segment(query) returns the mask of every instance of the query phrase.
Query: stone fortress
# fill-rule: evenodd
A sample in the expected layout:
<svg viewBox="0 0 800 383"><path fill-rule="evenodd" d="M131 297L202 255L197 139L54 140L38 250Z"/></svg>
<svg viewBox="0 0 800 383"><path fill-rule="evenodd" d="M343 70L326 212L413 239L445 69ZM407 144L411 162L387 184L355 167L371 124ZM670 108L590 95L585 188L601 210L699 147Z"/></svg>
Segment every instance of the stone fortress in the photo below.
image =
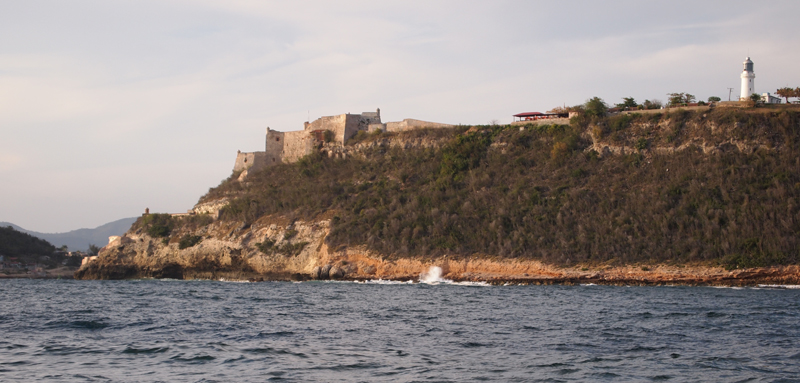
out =
<svg viewBox="0 0 800 383"><path fill-rule="evenodd" d="M304 122L304 130L283 132L267 128L266 134L265 151L249 152L238 152L234 167L234 172L241 172L240 179L244 179L248 173L257 171L266 167L284 163L292 163L320 148L326 141L337 145L343 145L347 140L360 131L373 132L377 131L394 132L427 127L440 128L454 125L409 119L397 122L381 122L380 109L375 112L364 112L360 114L343 114L331 116L324 116L312 122Z"/></svg>

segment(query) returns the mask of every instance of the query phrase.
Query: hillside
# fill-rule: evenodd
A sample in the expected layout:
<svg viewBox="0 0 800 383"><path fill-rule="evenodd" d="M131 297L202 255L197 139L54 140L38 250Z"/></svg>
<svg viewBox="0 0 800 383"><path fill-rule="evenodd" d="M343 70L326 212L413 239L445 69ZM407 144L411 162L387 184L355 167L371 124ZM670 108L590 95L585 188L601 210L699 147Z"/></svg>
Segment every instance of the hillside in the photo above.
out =
<svg viewBox="0 0 800 383"><path fill-rule="evenodd" d="M169 264L183 270L198 258L214 257L202 245L213 240L236 254L224 264L255 275L271 272L309 275L329 261L344 274L370 276L367 258L396 264L412 260L420 265L447 262L466 263L477 259L504 264L524 262L550 267L587 269L632 265L699 265L732 269L798 264L800 210L797 204L800 187L800 111L793 108L720 109L576 118L568 125L484 126L358 135L337 151L347 153L345 159L323 155L329 147L294 164L273 166L250 175L241 183L236 173L201 198L198 206L223 206L218 220L197 216L186 219L165 218L155 226L166 230L153 232L154 222L136 221L128 237L153 243L148 268ZM124 246L101 254L102 263L134 266L143 255ZM323 234L305 238L297 227L314 227ZM361 254L363 266L350 265L355 253ZM192 245L179 249L180 242L195 237Z"/></svg>
<svg viewBox="0 0 800 383"><path fill-rule="evenodd" d="M88 251L90 245L104 246L108 241L108 236L119 236L125 233L136 220L134 216L133 218L125 218L102 225L92 229L84 228L62 233L44 233L27 230L11 223L5 222L0 222L0 227L10 226L17 230L45 240L57 246L67 245L70 251Z"/></svg>
<svg viewBox="0 0 800 383"><path fill-rule="evenodd" d="M20 232L9 226L0 226L0 255L7 257L30 257L47 256L52 255L55 250L54 246L46 241L25 233Z"/></svg>

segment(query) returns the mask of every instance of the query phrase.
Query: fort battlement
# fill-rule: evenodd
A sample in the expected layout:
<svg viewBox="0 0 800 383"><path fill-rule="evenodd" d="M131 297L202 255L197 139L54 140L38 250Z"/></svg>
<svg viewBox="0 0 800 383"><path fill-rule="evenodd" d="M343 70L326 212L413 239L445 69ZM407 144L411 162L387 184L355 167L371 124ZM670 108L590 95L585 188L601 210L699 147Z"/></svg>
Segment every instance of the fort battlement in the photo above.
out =
<svg viewBox="0 0 800 383"><path fill-rule="evenodd" d="M384 131L395 132L426 127L440 128L449 127L453 125L412 119L404 119L403 121L382 123L379 108L374 112L364 112L360 114L344 114L320 117L312 122L305 122L302 130L284 132L273 130L268 127L266 132L265 151L251 152L238 152L234 167L234 172L241 172L240 179L246 178L248 173L281 163L292 163L311 153L324 142L343 145L354 135L359 131L375 132L379 130Z"/></svg>

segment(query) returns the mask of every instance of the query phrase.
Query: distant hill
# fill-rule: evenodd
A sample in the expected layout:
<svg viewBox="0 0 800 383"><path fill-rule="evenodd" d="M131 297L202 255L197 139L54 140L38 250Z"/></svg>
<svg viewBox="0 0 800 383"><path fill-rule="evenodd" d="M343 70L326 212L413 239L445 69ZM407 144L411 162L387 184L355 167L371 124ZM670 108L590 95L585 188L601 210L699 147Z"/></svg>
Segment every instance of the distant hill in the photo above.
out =
<svg viewBox="0 0 800 383"><path fill-rule="evenodd" d="M70 251L87 251L91 243L103 248L108 242L108 236L120 236L126 232L137 218L133 218L126 218L111 222L92 229L79 229L63 233L43 233L27 230L11 223L5 222L0 222L0 227L5 227L10 226L19 231L47 241L57 247L63 245L67 245Z"/></svg>
<svg viewBox="0 0 800 383"><path fill-rule="evenodd" d="M46 241L26 233L23 233L13 229L9 229L6 224L0 228L0 255L10 256L12 257L34 255L50 255L55 251L55 247Z"/></svg>

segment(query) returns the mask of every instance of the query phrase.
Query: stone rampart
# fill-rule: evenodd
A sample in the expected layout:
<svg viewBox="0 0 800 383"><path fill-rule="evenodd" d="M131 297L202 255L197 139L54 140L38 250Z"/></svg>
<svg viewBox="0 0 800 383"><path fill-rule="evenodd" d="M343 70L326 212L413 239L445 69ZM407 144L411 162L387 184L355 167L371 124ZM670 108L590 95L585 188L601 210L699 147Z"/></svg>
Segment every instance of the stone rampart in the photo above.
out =
<svg viewBox="0 0 800 383"><path fill-rule="evenodd" d="M265 161L267 166L270 166L282 163L282 157L285 141L285 133L267 128L265 148Z"/></svg>
<svg viewBox="0 0 800 383"><path fill-rule="evenodd" d="M451 127L454 125L448 124L438 123L419 120L413 119L404 119L403 121L397 122L386 122L386 131L391 132L397 132L412 129L429 127L432 128L440 128Z"/></svg>
<svg viewBox="0 0 800 383"><path fill-rule="evenodd" d="M517 121L513 122L511 125L517 126L531 125L570 125L570 118L550 118L548 119L529 120Z"/></svg>
<svg viewBox="0 0 800 383"><path fill-rule="evenodd" d="M295 162L304 156L312 152L313 148L314 140L309 131L293 131L291 132L284 132L284 138L283 151L281 156L283 163L291 163Z"/></svg>
<svg viewBox="0 0 800 383"><path fill-rule="evenodd" d="M267 156L265 152L242 152L238 151L233 171L235 172L239 171L243 171L247 170L251 172L259 170L267 166Z"/></svg>
<svg viewBox="0 0 800 383"><path fill-rule="evenodd" d="M281 132L267 128L264 152L238 152L233 172L241 172L238 180L245 180L250 173L281 163L292 163L309 154L324 141L325 131L333 132L333 144L343 145L350 138L359 131L373 132L377 130L395 132L419 128L446 128L454 125L412 119L408 119L398 122L381 123L380 108L374 112L364 112L360 114L344 114L332 116L324 116L312 122L304 122L304 129L299 131Z"/></svg>

